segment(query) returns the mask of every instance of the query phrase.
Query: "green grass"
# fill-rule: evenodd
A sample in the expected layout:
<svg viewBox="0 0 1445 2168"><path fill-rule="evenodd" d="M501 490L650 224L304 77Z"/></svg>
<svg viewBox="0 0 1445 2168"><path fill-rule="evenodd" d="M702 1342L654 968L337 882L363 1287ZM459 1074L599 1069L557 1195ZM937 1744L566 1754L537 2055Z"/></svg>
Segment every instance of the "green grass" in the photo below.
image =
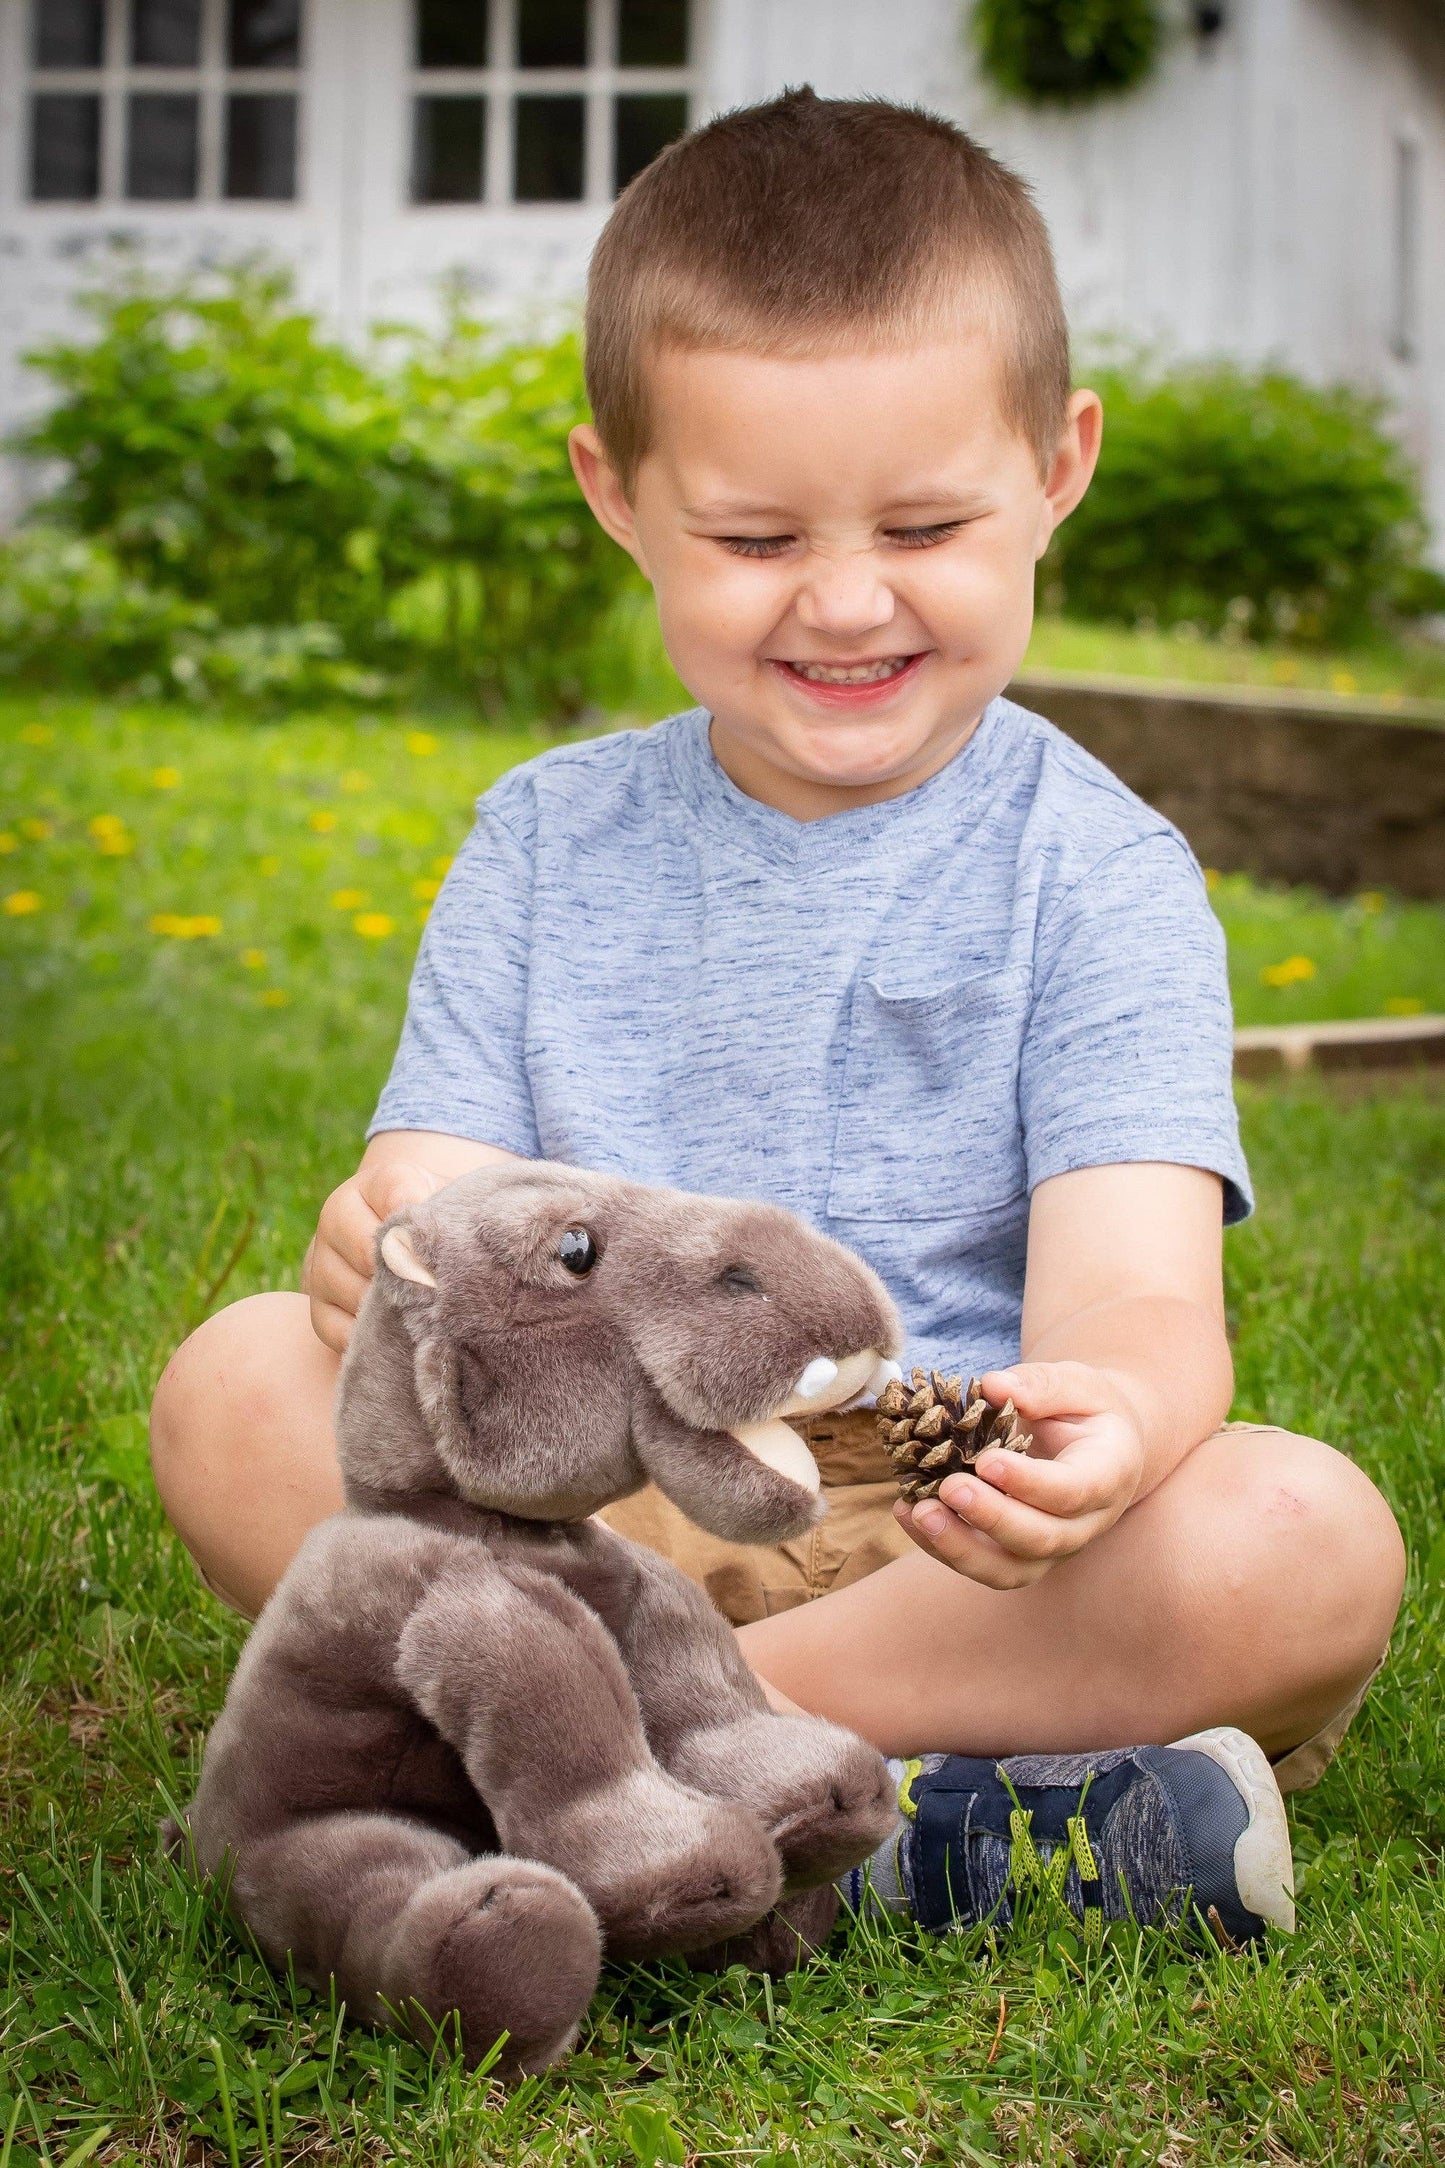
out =
<svg viewBox="0 0 1445 2168"><path fill-rule="evenodd" d="M0 715L0 828L22 841L0 864L0 894L39 894L43 908L0 921L0 2164L371 2162L375 2163L889 2162L1416 2163L1444 2153L1445 1743L1438 1684L1445 1613L1445 1281L1442 1104L1419 1086L1343 1099L1312 1086L1240 1092L1262 1209L1228 1246L1240 1414L1261 1414L1338 1439L1383 1483L1408 1529L1413 1567L1393 1663L1324 1784L1294 1807L1302 1931L1259 1963L1123 1933L1096 1956L1061 1921L1038 1918L1001 1947L857 1932L793 1981L696 1980L675 1966L608 1972L578 2056L510 2097L400 2042L345 2029L327 2004L269 1975L205 1900L156 1857L154 1827L167 1799L185 1795L242 1632L204 1593L165 1530L144 1469L144 1408L164 1353L215 1302L293 1278L320 1196L347 1171L392 1047L425 884L464 833L471 795L533 740L447 732L409 748L404 726L319 722L256 731L162 715L13 707ZM1215 893L1257 995L1259 961L1310 949L1320 968L1285 998L1380 1004L1406 989L1445 1007L1423 970L1438 915L1273 897L1227 881ZM151 933L157 913L220 928Z"/></svg>
<svg viewBox="0 0 1445 2168"><path fill-rule="evenodd" d="M1043 615L1037 620L1025 667L1238 685L1255 685L1378 697L1388 700L1445 700L1445 644L1420 637L1406 641L1383 637L1359 649L1332 651L1287 644L1211 638L1179 629L1154 632Z"/></svg>

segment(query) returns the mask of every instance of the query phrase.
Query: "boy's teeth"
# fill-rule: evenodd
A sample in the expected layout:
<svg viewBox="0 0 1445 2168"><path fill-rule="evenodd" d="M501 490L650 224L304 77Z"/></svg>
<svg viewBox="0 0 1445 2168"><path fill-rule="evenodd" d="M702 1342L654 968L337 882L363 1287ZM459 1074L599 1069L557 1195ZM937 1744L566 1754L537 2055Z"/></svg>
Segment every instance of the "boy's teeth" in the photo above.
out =
<svg viewBox="0 0 1445 2168"><path fill-rule="evenodd" d="M895 656L855 666L839 666L816 662L793 662L790 668L809 681L827 684L851 684L881 681L900 673L911 658L907 656Z"/></svg>

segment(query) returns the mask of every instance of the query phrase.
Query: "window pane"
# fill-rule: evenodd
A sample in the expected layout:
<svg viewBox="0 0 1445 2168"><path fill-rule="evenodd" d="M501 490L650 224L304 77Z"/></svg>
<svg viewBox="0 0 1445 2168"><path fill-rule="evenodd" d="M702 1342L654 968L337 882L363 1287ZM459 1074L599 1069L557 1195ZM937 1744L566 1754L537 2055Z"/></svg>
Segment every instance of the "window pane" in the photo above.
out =
<svg viewBox="0 0 1445 2168"><path fill-rule="evenodd" d="M290 94L234 94L227 99L225 193L228 199L292 201L296 194L297 99Z"/></svg>
<svg viewBox="0 0 1445 2168"><path fill-rule="evenodd" d="M166 93L136 93L129 98L126 173L126 195L132 199L161 201L192 200L197 193L198 103L196 96Z"/></svg>
<svg viewBox="0 0 1445 2168"><path fill-rule="evenodd" d="M518 0L518 64L523 67L581 67L586 65L587 0Z"/></svg>
<svg viewBox="0 0 1445 2168"><path fill-rule="evenodd" d="M104 34L104 0L32 0L35 65L39 67L96 67L102 63Z"/></svg>
<svg viewBox="0 0 1445 2168"><path fill-rule="evenodd" d="M229 55L233 67L295 67L300 62L300 0L230 0Z"/></svg>
<svg viewBox="0 0 1445 2168"><path fill-rule="evenodd" d="M619 0L618 59L623 66L678 66L686 64L688 53L688 0Z"/></svg>
<svg viewBox="0 0 1445 2168"><path fill-rule="evenodd" d="M515 199L519 201L579 201L583 193L583 99L577 96L523 96L516 100Z"/></svg>
<svg viewBox="0 0 1445 2168"><path fill-rule="evenodd" d="M97 198L99 187L100 98L93 94L48 93L34 97L31 110L31 198L38 201L85 201Z"/></svg>
<svg viewBox="0 0 1445 2168"><path fill-rule="evenodd" d="M417 60L420 67L481 67L487 64L488 0L419 0L417 11Z"/></svg>
<svg viewBox="0 0 1445 2168"><path fill-rule="evenodd" d="M135 63L144 65L196 67L200 54L200 0L133 0L131 40L131 57Z"/></svg>
<svg viewBox="0 0 1445 2168"><path fill-rule="evenodd" d="M615 166L614 186L618 192L668 144L686 131L688 118L686 95L619 96L616 107Z"/></svg>
<svg viewBox="0 0 1445 2168"><path fill-rule="evenodd" d="M422 96L414 100L413 201L425 203L476 202L482 199L485 137L485 103L481 97Z"/></svg>

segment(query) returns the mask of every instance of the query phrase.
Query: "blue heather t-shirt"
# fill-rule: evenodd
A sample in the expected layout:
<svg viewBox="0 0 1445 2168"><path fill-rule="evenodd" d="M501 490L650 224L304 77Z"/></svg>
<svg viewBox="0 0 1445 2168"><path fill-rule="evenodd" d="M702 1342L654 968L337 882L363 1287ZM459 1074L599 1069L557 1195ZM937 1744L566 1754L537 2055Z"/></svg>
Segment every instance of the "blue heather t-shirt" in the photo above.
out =
<svg viewBox="0 0 1445 2168"><path fill-rule="evenodd" d="M1190 1164L1222 1175L1227 1222L1251 1209L1231 1087L1232 1033L1222 937L1195 861L1180 834L1051 724L1000 697L949 765L903 797L803 823L742 793L713 758L706 711L549 752L508 774L479 800L477 823L444 882L420 946L400 1048L370 1130L434 1130L648 1182L778 1202L858 1252L882 1275L906 1321L909 1361L968 1372L1017 1359L1030 1191L1046 1178L1081 1167L1142 1160Z"/></svg>

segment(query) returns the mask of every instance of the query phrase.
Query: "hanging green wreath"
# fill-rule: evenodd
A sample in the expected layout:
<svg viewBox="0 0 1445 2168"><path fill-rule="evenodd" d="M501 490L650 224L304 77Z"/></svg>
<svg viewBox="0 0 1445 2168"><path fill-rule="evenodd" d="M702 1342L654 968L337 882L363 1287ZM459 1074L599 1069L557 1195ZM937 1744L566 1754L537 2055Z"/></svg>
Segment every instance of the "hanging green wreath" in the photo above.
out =
<svg viewBox="0 0 1445 2168"><path fill-rule="evenodd" d="M1145 78L1155 63L1164 33L1159 0L975 0L972 28L986 75L1007 95L1036 103L1079 103L1103 94L1128 90Z"/></svg>

